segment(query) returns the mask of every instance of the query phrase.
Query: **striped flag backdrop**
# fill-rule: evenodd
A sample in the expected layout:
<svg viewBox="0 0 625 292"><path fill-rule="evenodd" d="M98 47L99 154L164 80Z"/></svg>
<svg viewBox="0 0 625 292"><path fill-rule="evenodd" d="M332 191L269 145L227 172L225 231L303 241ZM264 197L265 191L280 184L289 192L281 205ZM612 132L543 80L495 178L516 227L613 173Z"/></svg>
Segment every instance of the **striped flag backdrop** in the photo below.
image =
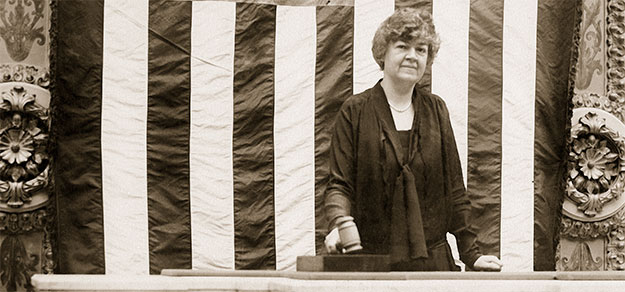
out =
<svg viewBox="0 0 625 292"><path fill-rule="evenodd" d="M440 53L421 84L442 97L449 107L482 250L502 257L505 271L553 270L555 224L558 212L567 108L567 79L576 12L574 1L536 0L496 1L474 0L401 1L385 0L300 1L290 0L232 1L63 0L57 2L55 88L53 128L57 145L55 177L58 197L58 266L61 273L148 274L167 268L251 269L294 270L297 256L320 253L326 227L321 208L326 174L325 160L335 113L344 99L371 86L382 76L370 53L371 40L378 24L398 7L411 6L432 11L442 42Z"/></svg>

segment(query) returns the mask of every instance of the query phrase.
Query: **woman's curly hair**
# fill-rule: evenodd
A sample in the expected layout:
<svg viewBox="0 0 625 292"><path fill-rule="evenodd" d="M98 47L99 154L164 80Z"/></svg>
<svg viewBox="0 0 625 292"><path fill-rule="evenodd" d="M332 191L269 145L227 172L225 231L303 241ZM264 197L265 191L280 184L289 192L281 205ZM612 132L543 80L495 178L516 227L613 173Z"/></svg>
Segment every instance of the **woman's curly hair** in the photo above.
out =
<svg viewBox="0 0 625 292"><path fill-rule="evenodd" d="M402 8L397 10L389 17L381 23L374 36L372 44L372 51L375 61L383 71L385 54L389 44L398 41L402 41L411 44L416 42L423 43L428 45L428 56L427 65L431 65L440 47L440 40L435 30L431 15L428 11L411 8Z"/></svg>

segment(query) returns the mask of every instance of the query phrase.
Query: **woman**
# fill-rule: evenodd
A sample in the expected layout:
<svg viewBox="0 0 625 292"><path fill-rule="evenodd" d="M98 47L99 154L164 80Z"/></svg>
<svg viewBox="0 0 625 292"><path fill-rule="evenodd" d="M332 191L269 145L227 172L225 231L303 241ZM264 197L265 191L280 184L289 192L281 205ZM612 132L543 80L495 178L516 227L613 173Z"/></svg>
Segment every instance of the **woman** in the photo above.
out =
<svg viewBox="0 0 625 292"><path fill-rule="evenodd" d="M456 236L462 261L470 268L477 270L501 270L502 263L494 256L481 256L476 243L476 236L469 228L470 203L465 192L460 163L446 105L441 98L419 89L416 85L422 77L427 66L431 64L439 48L439 40L429 13L407 8L397 11L382 23L374 36L372 49L374 58L384 73L383 79L371 88L346 100L342 106L336 120L330 154L330 175L325 200L325 209L332 231L326 238L326 248L331 252L336 252L339 241L335 224L341 216L352 216L358 228L365 253L390 254L392 270L459 270L454 263L445 233L450 232Z"/></svg>

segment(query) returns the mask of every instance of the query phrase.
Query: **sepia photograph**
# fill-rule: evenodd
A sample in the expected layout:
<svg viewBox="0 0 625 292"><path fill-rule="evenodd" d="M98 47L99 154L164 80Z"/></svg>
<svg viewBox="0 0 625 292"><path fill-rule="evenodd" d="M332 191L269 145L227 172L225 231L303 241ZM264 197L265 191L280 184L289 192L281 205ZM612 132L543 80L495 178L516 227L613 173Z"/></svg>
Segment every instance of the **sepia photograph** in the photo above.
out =
<svg viewBox="0 0 625 292"><path fill-rule="evenodd" d="M0 291L518 291L620 291L625 285L625 0L0 0Z"/></svg>

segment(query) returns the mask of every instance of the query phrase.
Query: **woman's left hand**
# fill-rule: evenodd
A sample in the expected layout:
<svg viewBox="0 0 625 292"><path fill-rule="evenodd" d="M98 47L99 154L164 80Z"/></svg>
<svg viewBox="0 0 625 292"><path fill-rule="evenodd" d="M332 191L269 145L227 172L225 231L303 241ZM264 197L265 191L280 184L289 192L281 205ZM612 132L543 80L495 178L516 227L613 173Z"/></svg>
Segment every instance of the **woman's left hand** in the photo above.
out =
<svg viewBox="0 0 625 292"><path fill-rule="evenodd" d="M503 265L501 261L495 256L489 255L481 255L475 262L473 266L474 270L483 271L500 271Z"/></svg>

